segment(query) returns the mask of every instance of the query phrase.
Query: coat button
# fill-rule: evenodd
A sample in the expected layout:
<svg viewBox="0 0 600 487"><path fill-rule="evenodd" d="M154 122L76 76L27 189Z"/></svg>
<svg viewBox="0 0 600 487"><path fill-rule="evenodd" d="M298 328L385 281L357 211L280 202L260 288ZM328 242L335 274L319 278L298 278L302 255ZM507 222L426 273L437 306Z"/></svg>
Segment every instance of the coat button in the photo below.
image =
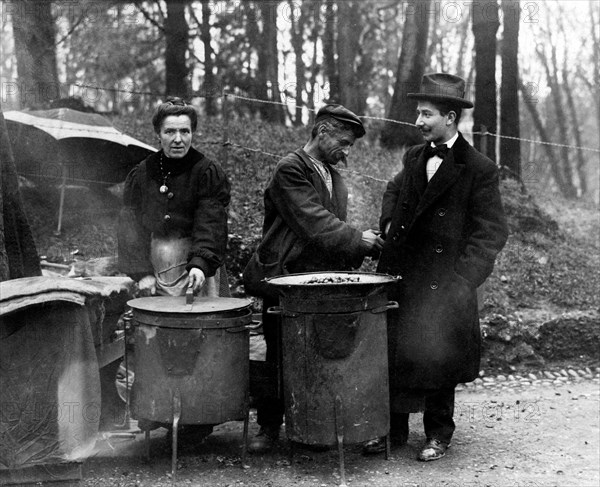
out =
<svg viewBox="0 0 600 487"><path fill-rule="evenodd" d="M441 217L445 216L446 212L446 209L444 208L440 208L438 211L438 215Z"/></svg>
<svg viewBox="0 0 600 487"><path fill-rule="evenodd" d="M438 282L436 281L431 281L430 286L431 289L434 290L438 288Z"/></svg>
<svg viewBox="0 0 600 487"><path fill-rule="evenodd" d="M168 200L169 199L172 199L174 196L175 195L171 192L170 191L167 195Z"/></svg>
<svg viewBox="0 0 600 487"><path fill-rule="evenodd" d="M441 244L437 244L435 247L435 252L438 253L438 254L443 252L443 246Z"/></svg>
<svg viewBox="0 0 600 487"><path fill-rule="evenodd" d="M405 226L403 225L402 224L400 228L403 230L405 229Z"/></svg>
<svg viewBox="0 0 600 487"><path fill-rule="evenodd" d="M171 218L172 217L168 214L167 213L164 217L164 221L169 221Z"/></svg>
<svg viewBox="0 0 600 487"><path fill-rule="evenodd" d="M392 239L395 241L397 241L399 238L399 234L397 233L393 235Z"/></svg>

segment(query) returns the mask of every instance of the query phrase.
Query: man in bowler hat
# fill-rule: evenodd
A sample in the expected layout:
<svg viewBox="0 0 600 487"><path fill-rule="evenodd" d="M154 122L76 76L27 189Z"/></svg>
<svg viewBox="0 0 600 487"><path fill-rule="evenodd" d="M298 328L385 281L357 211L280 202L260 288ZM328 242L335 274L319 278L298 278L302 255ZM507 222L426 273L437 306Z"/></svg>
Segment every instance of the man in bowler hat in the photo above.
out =
<svg viewBox="0 0 600 487"><path fill-rule="evenodd" d="M424 74L419 92L407 94L418 101L416 125L425 140L424 144L411 147L404 154L402 170L388 184L383 197L380 227L386 239L377 271L402 276L402 280L390 290L389 297L401 306L388 314L389 367L392 444L401 445L407 442L409 413L422 411L426 441L418 455L420 461L436 460L445 456L455 429L453 418L455 388L457 384L472 381L478 376L481 344L476 290L492 272L496 257L506 243L508 231L500 196L498 171L495 163L474 149L457 130L462 110L474 106L465 97L465 81L459 77L443 73ZM364 445L364 453L382 451L385 446L382 439L374 439Z"/></svg>
<svg viewBox="0 0 600 487"><path fill-rule="evenodd" d="M330 104L321 108L316 115L310 138L304 146L279 161L264 193L265 210L262 240L244 272L244 281L246 292L263 298L263 327L267 350L267 363L280 364L280 319L275 315L266 313L267 308L278 305L278 297L261 284L262 278L278 274L350 270L360 266L365 256L378 254L384 244L381 236L371 230L359 231L346 223L348 191L341 176L334 166L345 161L354 142L366 133L359 117L341 105ZM261 429L249 444L249 451L260 453L271 449L278 437L283 418L283 404L280 397L259 397L257 403L257 420Z"/></svg>

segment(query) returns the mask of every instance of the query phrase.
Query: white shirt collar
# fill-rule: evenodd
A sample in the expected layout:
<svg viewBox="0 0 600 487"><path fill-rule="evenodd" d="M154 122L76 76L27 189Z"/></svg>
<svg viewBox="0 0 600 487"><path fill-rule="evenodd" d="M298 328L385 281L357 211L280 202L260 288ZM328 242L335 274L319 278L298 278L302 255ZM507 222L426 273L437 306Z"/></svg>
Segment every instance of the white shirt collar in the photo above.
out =
<svg viewBox="0 0 600 487"><path fill-rule="evenodd" d="M458 138L459 134L458 131L457 131L454 136L444 143L449 148L451 148L454 144ZM432 142L429 144L433 147L437 146Z"/></svg>

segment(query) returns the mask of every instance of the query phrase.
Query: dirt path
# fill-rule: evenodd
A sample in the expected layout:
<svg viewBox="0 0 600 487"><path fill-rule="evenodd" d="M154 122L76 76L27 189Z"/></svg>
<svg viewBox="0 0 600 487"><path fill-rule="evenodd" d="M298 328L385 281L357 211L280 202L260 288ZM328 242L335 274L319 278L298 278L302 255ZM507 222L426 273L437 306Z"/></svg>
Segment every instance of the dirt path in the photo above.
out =
<svg viewBox="0 0 600 487"><path fill-rule="evenodd" d="M393 448L391 460L386 461L382 456L362 457L357 446L346 447L346 476L349 487L440 487L444 486L535 487L565 486L590 487L599 485L600 432L599 428L600 380L597 373L594 379L574 378L568 381L508 387L497 382L463 389L457 393L456 430L452 446L446 457L436 462L422 463L415 460L419 447L424 440L420 415L411 415L411 431L407 447ZM84 464L84 486L187 486L236 487L339 486L338 457L335 450L319 453L298 448L290 466L285 440L277 451L264 455L248 457L249 468L241 469L239 462L241 443L241 422L222 424L201 445L181 445L180 450L180 465L176 482L170 480L170 451L164 437L165 430L156 430L151 441L151 460L149 464L142 461L143 447L142 434L134 439L110 438L98 441L96 454ZM256 431L256 424L251 422L251 434Z"/></svg>

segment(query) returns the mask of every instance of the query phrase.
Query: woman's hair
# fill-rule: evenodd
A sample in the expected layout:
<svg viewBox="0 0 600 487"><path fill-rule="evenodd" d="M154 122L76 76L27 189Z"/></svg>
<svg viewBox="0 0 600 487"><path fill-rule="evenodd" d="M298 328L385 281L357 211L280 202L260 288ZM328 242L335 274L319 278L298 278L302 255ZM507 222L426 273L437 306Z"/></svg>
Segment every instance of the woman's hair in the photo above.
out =
<svg viewBox="0 0 600 487"><path fill-rule="evenodd" d="M169 116L176 116L185 115L190 118L192 132L196 132L198 117L195 108L181 98L177 97L168 97L166 101L158 106L153 115L152 122L155 132L159 133L164 119Z"/></svg>

